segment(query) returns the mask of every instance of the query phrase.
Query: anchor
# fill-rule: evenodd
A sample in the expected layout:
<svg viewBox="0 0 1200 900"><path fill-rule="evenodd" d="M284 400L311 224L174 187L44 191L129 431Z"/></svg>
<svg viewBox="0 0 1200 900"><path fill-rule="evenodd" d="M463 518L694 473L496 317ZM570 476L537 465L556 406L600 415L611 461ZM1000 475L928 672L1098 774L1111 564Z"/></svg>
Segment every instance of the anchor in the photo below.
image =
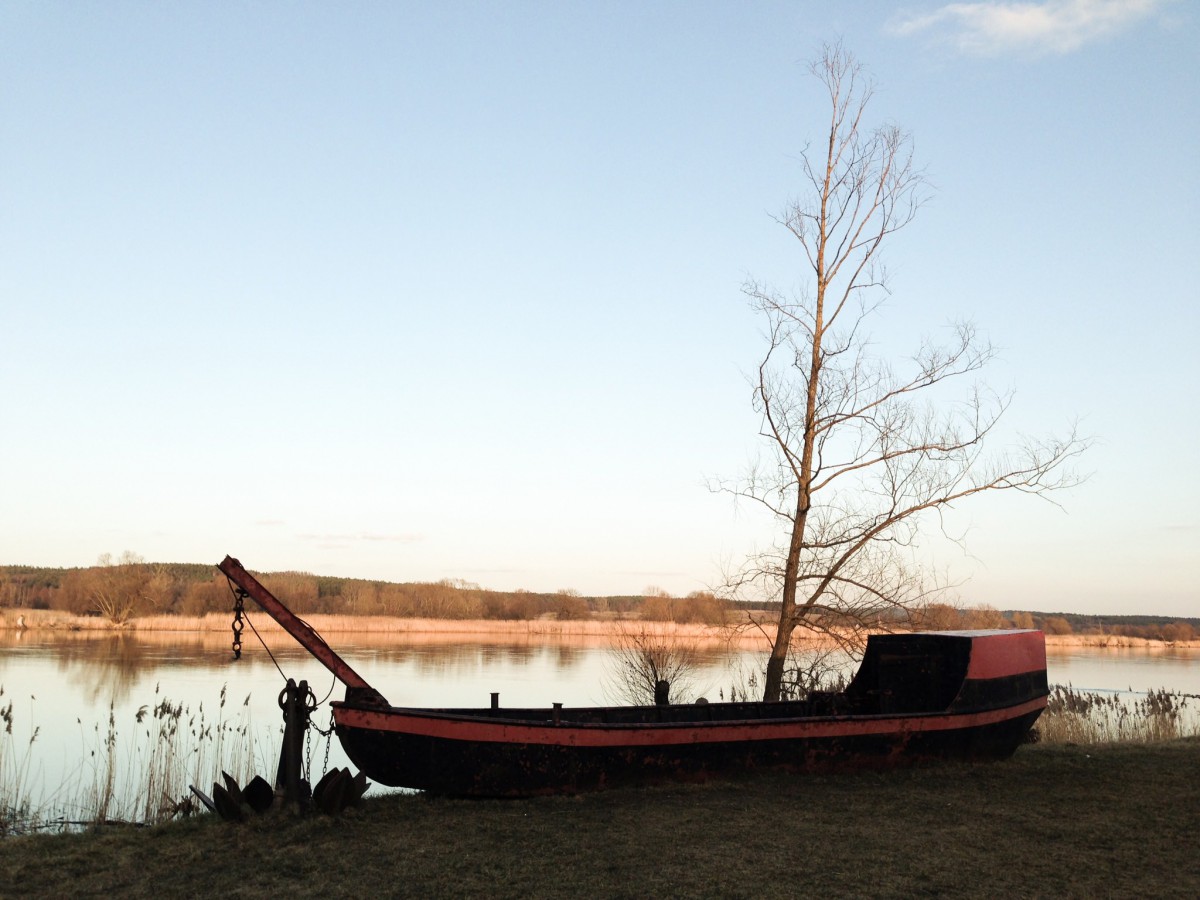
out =
<svg viewBox="0 0 1200 900"><path fill-rule="evenodd" d="M213 783L211 796L193 785L189 789L208 809L228 821L242 822L251 816L278 810L299 814L319 812L333 816L357 805L370 785L362 771L353 776L348 768L335 768L326 772L313 789L305 776L304 755L305 738L310 727L320 729L312 723L311 717L318 704L307 681L288 678L277 700L284 719L284 733L274 787L258 774L243 789L231 775L222 771L222 783ZM236 591L233 650L235 660L240 658L244 592ZM332 725L330 730L325 737L332 737Z"/></svg>
<svg viewBox="0 0 1200 900"><path fill-rule="evenodd" d="M335 768L327 772L313 789L304 775L303 758L304 737L311 724L311 713L316 709L315 699L306 681L296 682L289 678L278 700L285 722L283 740L274 788L258 774L243 789L228 772L222 772L223 783L213 783L211 796L193 785L190 790L210 810L228 821L242 822L250 817L276 810L299 814L315 812L334 815L357 805L370 786L363 772L353 776L348 768Z"/></svg>

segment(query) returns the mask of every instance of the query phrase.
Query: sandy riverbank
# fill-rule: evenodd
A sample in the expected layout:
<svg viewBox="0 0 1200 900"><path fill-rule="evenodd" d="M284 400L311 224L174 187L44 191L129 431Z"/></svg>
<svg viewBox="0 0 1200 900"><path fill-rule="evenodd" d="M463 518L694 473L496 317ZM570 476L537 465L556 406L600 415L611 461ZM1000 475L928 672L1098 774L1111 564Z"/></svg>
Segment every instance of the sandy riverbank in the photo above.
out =
<svg viewBox="0 0 1200 900"><path fill-rule="evenodd" d="M345 635L355 643L402 640L413 644L462 641L510 643L531 640L550 640L582 646L612 644L624 633L641 632L698 646L725 645L742 649L766 649L775 628L719 626L633 620L455 620L314 614L303 618L322 635ZM213 613L200 617L178 616L147 616L135 618L118 627L97 616L78 616L47 610L0 609L0 630L50 631L82 637L130 633L144 639L175 634L230 634L232 613ZM1200 640L1167 642L1129 636L1096 634L1046 635L1046 646L1053 650L1093 648L1153 649L1172 648L1200 649ZM267 634L283 630L262 612L250 613L256 628ZM830 638L798 631L795 640L832 645Z"/></svg>

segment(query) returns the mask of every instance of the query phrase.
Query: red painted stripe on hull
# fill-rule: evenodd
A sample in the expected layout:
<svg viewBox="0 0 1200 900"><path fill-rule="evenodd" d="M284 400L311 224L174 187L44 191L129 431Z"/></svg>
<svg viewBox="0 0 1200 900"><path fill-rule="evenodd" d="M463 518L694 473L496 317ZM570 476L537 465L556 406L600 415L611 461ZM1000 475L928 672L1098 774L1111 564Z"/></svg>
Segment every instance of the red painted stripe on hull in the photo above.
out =
<svg viewBox="0 0 1200 900"><path fill-rule="evenodd" d="M953 713L761 722L729 723L696 725L689 723L618 725L594 724L556 726L449 717L397 711L376 711L334 706L335 720L339 726L468 742L587 747L612 747L661 746L789 739L815 739L878 734L898 734L941 731L984 726L1013 719L1047 706L1044 696L1012 707L973 713Z"/></svg>
<svg viewBox="0 0 1200 900"><path fill-rule="evenodd" d="M977 638L973 641L969 665L966 675L967 679L985 680L1037 671L1044 671L1046 666L1045 641L1041 631L989 635Z"/></svg>

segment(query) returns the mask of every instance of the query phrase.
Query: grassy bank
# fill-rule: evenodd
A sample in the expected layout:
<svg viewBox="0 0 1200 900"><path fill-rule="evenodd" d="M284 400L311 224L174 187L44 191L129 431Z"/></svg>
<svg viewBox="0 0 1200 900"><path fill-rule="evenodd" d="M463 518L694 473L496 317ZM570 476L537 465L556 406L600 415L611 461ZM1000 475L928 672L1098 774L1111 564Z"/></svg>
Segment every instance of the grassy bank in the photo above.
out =
<svg viewBox="0 0 1200 900"><path fill-rule="evenodd" d="M1191 897L1200 892L1200 861L1193 842L1200 825L1200 739L1146 745L1030 746L1004 764L954 765L890 773L811 777L765 775L730 781L527 801L457 801L416 796L379 798L342 819L262 820L239 827L204 817L149 829L120 829L74 835L32 836L0 840L0 893L6 895L235 896L629 896L1124 896Z"/></svg>

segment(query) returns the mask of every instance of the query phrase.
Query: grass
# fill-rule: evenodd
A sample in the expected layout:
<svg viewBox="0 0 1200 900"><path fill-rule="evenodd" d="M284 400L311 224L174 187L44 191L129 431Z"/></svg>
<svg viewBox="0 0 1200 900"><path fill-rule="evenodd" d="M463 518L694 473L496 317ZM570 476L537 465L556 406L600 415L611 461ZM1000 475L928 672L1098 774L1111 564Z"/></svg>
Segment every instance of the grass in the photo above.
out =
<svg viewBox="0 0 1200 900"><path fill-rule="evenodd" d="M465 801L409 796L377 797L343 818L264 818L239 827L207 816L148 829L107 829L81 834L27 836L0 841L0 892L6 895L235 896L403 896L574 897L718 896L723 897L821 896L1192 897L1200 890L1200 858L1193 847L1200 819L1200 740L1190 739L1163 743L1093 747L1027 746L1006 763L811 777L765 774L733 780L521 801Z"/></svg>
<svg viewBox="0 0 1200 900"><path fill-rule="evenodd" d="M215 719L163 700L138 712L131 758L120 761L117 723L96 731L87 829L63 834L26 833L0 840L0 895L238 896L384 894L391 896L797 896L1194 896L1200 892L1200 859L1193 850L1200 817L1200 738L1166 738L1190 731L1186 698L1158 691L1129 700L1057 687L1040 723L1044 743L1023 747L1011 761L988 765L953 765L888 772L799 777L767 773L728 780L526 801L462 801L410 795L375 798L339 819L270 816L236 827L205 814L143 829L113 824L112 809L126 808L138 822L158 822L179 811L171 802L189 782L204 784L225 758L253 763L249 732L226 717L224 691ZM115 797L113 766L133 764L144 774L132 801ZM0 747L0 768L20 786L26 763ZM4 779L5 803L22 798ZM0 720L11 726L13 709L0 704Z"/></svg>

